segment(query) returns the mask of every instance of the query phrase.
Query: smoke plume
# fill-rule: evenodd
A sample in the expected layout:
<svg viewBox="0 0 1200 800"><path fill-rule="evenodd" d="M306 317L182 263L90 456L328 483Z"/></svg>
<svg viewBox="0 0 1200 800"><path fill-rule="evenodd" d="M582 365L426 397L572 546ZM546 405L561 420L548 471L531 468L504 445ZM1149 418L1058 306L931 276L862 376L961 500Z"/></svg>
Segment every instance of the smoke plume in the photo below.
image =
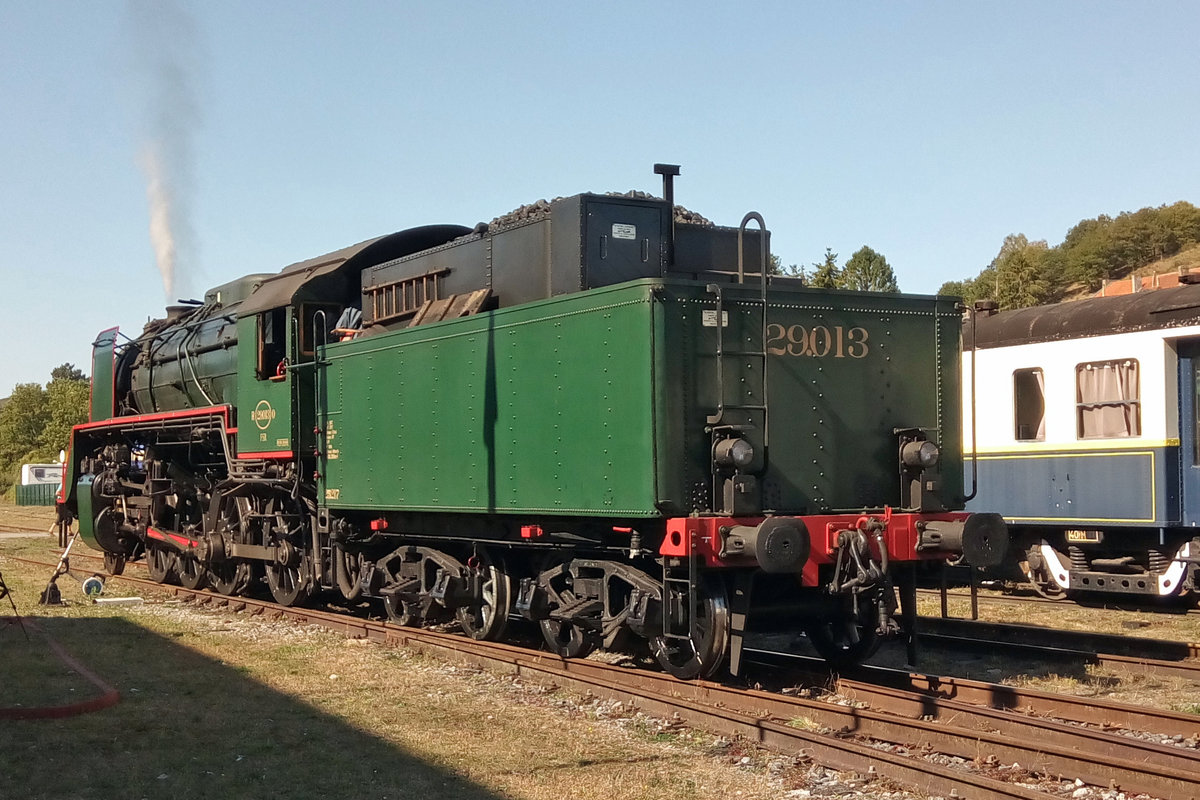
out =
<svg viewBox="0 0 1200 800"><path fill-rule="evenodd" d="M145 177L150 239L168 303L189 294L194 252L190 212L193 183L193 138L200 121L195 95L194 78L196 71L198 39L195 26L187 12L172 0L131 0L128 4L144 121L138 164Z"/></svg>
<svg viewBox="0 0 1200 800"><path fill-rule="evenodd" d="M166 297L169 304L175 297L176 247L173 231L172 216L173 209L172 194L168 186L161 151L154 142L144 145L139 157L139 163L146 178L146 188L149 213L149 231L157 268L160 272Z"/></svg>

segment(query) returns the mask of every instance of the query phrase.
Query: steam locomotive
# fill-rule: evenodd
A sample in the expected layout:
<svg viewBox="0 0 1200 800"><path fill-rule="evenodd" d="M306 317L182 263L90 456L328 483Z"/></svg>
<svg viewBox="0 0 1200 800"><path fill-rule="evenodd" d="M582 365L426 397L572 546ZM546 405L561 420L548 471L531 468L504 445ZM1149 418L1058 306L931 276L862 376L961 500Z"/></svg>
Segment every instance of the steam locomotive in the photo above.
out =
<svg viewBox="0 0 1200 800"><path fill-rule="evenodd" d="M103 551L110 571L142 558L154 578L237 596L265 584L277 602L293 606L323 591L378 604L402 626L455 619L468 636L499 640L514 617L536 621L550 650L568 658L642 639L664 669L684 679L740 670L743 636L751 626L802 630L825 657L842 664L860 661L896 628L896 586L911 617L915 563L966 554L975 564L998 560L1007 535L997 514L965 514L960 402L961 313L951 298L815 290L768 272L769 231L753 211L736 227L720 227L673 205L674 165L657 165L665 196L583 194L536 204L474 228L441 224L402 230L269 273L250 275L212 289L199 301L173 307L132 341L109 329L95 340L91 419L73 430L66 501L86 542Z"/></svg>

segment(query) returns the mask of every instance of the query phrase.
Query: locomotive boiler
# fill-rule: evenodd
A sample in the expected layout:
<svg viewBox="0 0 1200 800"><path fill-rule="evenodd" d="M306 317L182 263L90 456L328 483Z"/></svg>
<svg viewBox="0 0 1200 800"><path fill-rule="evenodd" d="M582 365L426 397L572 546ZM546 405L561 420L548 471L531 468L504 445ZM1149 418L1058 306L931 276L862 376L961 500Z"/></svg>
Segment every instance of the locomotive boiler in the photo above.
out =
<svg viewBox="0 0 1200 800"><path fill-rule="evenodd" d="M960 413L960 310L953 299L812 289L768 272L769 233L755 212L735 228L719 227L673 205L674 166L659 165L665 196L584 194L535 204L473 228L453 225L415 227L220 287L124 343L110 330L96 339L92 418L73 432L69 506L79 516L81 533L118 572L127 559L145 559L153 577L235 595L264 584L279 603L300 604L321 590L378 603L398 625L451 620L476 639L501 639L511 618L537 622L549 649L566 657L643 640L664 668L685 679L739 668L743 633L770 624L802 631L824 656L841 664L861 660L893 629L897 583L911 613L913 565L965 553L975 564L998 560L1007 534L996 514L965 514Z"/></svg>

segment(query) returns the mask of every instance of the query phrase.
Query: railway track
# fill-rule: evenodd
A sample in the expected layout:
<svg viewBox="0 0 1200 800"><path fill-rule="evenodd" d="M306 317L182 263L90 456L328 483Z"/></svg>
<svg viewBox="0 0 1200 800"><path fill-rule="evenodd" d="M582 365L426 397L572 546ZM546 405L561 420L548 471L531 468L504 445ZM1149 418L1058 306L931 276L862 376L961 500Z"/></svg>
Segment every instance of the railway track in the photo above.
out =
<svg viewBox="0 0 1200 800"><path fill-rule="evenodd" d="M1030 625L922 617L917 622L918 637L922 643L943 648L976 652L995 652L998 645L1003 645L1006 655L1023 655L1054 661L1095 664L1123 673L1182 678L1200 683L1200 660L1200 644L1089 632L1071 631Z"/></svg>
<svg viewBox="0 0 1200 800"><path fill-rule="evenodd" d="M116 579L204 606L322 625L347 636L397 644L451 660L519 675L592 696L619 701L648 714L676 720L719 734L739 736L776 751L806 757L834 769L880 774L914 789L933 794L988 798L1043 798L1057 796L1031 775L1076 777L1088 783L1166 798L1200 797L1200 751L1146 741L1095 728L1068 725L1072 699L1009 687L965 682L931 676L909 675L907 688L898 672L880 671L837 680L836 690L857 702L847 705L705 682L683 682L667 675L583 660L567 660L542 652L320 610L281 606L269 601L189 590L123 574ZM1189 728L1183 715L1157 717L1143 708L1141 715L1113 708L1103 712L1110 725L1114 719L1180 735ZM1043 713L1057 699L1057 721L1014 712L1019 709ZM917 752L964 760L966 768L947 769L943 760ZM1200 720L1194 720L1188 736L1200 735ZM55 565L26 559L13 559L50 568ZM1021 764L1020 771L1004 765Z"/></svg>
<svg viewBox="0 0 1200 800"><path fill-rule="evenodd" d="M1182 678L1200 683L1200 644L1100 633L1071 631L1028 625L930 617L919 617L917 634L924 645L975 652L992 652L998 643L1005 646L1007 654L1020 654L1040 659L1079 662L1100 665L1121 673ZM86 554L75 554L72 559L87 559L102 565L102 558Z"/></svg>
<svg viewBox="0 0 1200 800"><path fill-rule="evenodd" d="M0 533L47 533L55 522L52 516L48 521L46 514L34 512L22 513L11 508L7 508L0 520Z"/></svg>
<svg viewBox="0 0 1200 800"><path fill-rule="evenodd" d="M1182 614L1200 615L1200 608L1166 607L1139 605L1127 602L1121 602L1119 598L1109 598L1097 605L1095 600L1084 606L1116 610L1143 611L1153 613ZM975 595L975 600L984 603L1004 603L1034 605L1059 605L1072 602L1065 598L1049 598L1036 595L1020 595L980 593ZM947 599L972 602L972 594L967 591L956 590L946 592ZM940 589L918 588L918 596L940 599L941 593Z"/></svg>

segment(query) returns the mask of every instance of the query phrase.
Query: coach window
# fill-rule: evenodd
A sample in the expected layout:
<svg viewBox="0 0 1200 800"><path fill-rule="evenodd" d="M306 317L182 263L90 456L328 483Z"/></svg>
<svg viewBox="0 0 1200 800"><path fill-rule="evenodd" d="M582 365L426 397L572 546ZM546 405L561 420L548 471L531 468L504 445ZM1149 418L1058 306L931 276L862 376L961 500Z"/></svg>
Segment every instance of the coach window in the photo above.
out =
<svg viewBox="0 0 1200 800"><path fill-rule="evenodd" d="M1132 437L1140 435L1139 366L1137 360L1126 359L1078 364L1076 368L1077 408L1077 432L1080 439Z"/></svg>
<svg viewBox="0 0 1200 800"><path fill-rule="evenodd" d="M1041 368L1015 370L1013 377L1015 439L1019 441L1041 441L1045 439L1044 375Z"/></svg>

